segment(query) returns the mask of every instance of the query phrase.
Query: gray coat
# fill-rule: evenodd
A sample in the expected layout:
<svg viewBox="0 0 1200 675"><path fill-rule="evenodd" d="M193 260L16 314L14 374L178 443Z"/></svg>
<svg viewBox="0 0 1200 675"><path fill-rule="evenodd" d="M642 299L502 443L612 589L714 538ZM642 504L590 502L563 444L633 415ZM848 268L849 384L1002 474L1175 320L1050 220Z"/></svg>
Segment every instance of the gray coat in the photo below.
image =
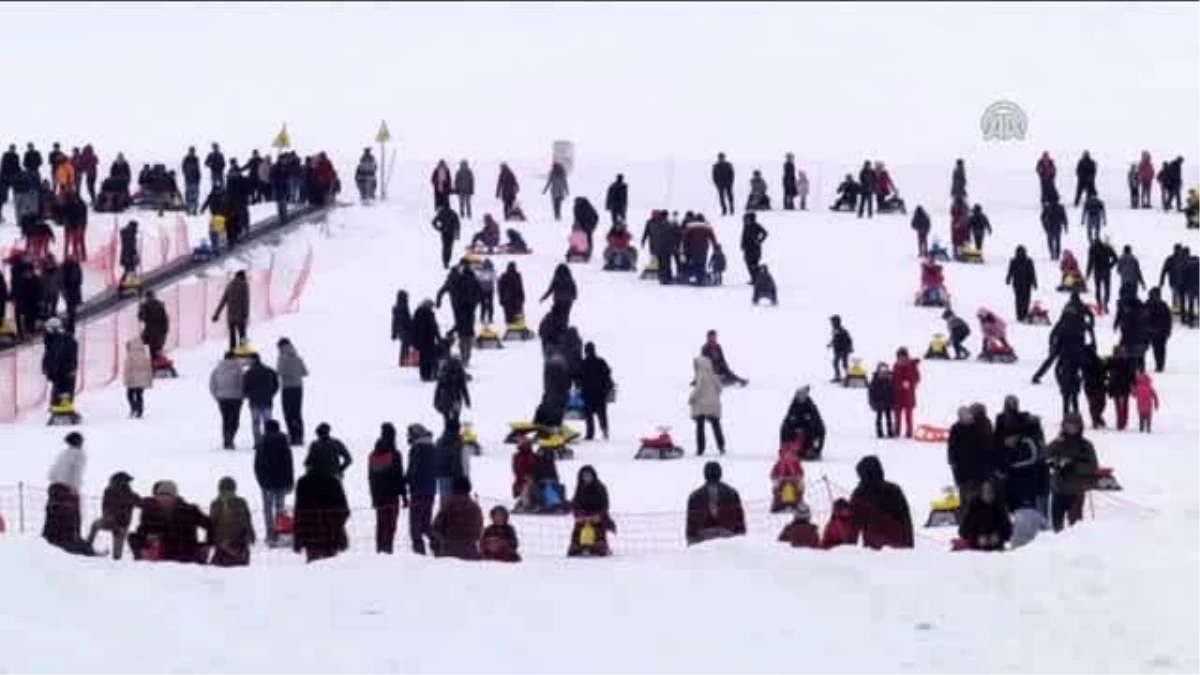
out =
<svg viewBox="0 0 1200 675"><path fill-rule="evenodd" d="M561 200L569 195L569 188L565 172L560 172L552 171L549 176L545 187L543 193L550 192L552 199Z"/></svg>
<svg viewBox="0 0 1200 675"><path fill-rule="evenodd" d="M209 385L212 396L217 400L240 400L244 396L242 383L243 367L240 361L233 358L221 360L211 373Z"/></svg>
<svg viewBox="0 0 1200 675"><path fill-rule="evenodd" d="M250 290L248 282L245 278L236 276L227 285L214 315L214 322L218 319L222 312L225 311L228 323L240 323L248 321L250 310Z"/></svg>
<svg viewBox="0 0 1200 675"><path fill-rule="evenodd" d="M688 399L692 418L705 417L720 419L722 414L721 399L722 386L720 380L716 375L711 360L703 356L699 356L694 359L695 382Z"/></svg>
<svg viewBox="0 0 1200 675"><path fill-rule="evenodd" d="M293 345L280 346L276 365L276 369L281 389L298 388L303 387L303 379L309 375L305 362L299 355Z"/></svg>
<svg viewBox="0 0 1200 675"><path fill-rule="evenodd" d="M460 166L456 172L454 178L454 189L456 194L464 196L470 196L474 194L475 188L475 182L473 172L467 167Z"/></svg>

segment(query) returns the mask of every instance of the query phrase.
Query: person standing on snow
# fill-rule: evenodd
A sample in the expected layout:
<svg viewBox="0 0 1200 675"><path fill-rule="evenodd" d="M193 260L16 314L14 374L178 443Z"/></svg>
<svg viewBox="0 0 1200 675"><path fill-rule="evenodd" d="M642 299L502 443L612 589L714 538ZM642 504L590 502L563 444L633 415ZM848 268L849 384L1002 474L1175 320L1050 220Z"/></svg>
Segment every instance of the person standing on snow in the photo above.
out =
<svg viewBox="0 0 1200 675"><path fill-rule="evenodd" d="M971 232L976 251L982 252L986 235L991 235L993 231L991 226L990 221L984 212L980 204L975 204L967 221L967 225Z"/></svg>
<svg viewBox="0 0 1200 675"><path fill-rule="evenodd" d="M432 522L435 498L437 494L437 454L431 432L419 424L410 424L406 432L406 438L409 446L408 461L408 470L406 476L407 486L410 497L409 529L413 554L426 555L426 540L432 533Z"/></svg>
<svg viewBox="0 0 1200 675"><path fill-rule="evenodd" d="M419 376L422 382L432 382L436 380L438 360L438 347L441 337L434 309L434 304L432 300L426 299L421 303L413 314L412 322L411 341L412 347L418 351L419 369Z"/></svg>
<svg viewBox="0 0 1200 675"><path fill-rule="evenodd" d="M843 370L848 371L849 365L848 360L853 351L853 343L850 333L843 327L841 316L835 314L829 318L832 330L832 340L827 346L833 350L833 362L834 376L831 382L836 383L841 383L843 379Z"/></svg>
<svg viewBox="0 0 1200 675"><path fill-rule="evenodd" d="M496 198L501 200L503 207L503 218L506 222L512 219L514 208L519 190L519 184L515 175L506 163L501 163L500 168L496 191Z"/></svg>
<svg viewBox="0 0 1200 675"><path fill-rule="evenodd" d="M497 291L504 316L505 325L510 325L523 315L525 298L522 278L518 270L515 262L509 262L505 272L499 278Z"/></svg>
<svg viewBox="0 0 1200 675"><path fill-rule="evenodd" d="M213 190L224 189L225 183L225 175L226 163L225 158L217 143L213 143L210 152L206 157L204 164L209 170Z"/></svg>
<svg viewBox="0 0 1200 675"><path fill-rule="evenodd" d="M286 424L290 445L301 447L304 443L304 427L302 411L303 397L303 380L310 375L304 361L288 338L281 338L277 343L278 352L276 366L281 395L281 401L284 420Z"/></svg>
<svg viewBox="0 0 1200 675"><path fill-rule="evenodd" d="M1039 188L1040 194L1039 203L1044 207L1049 203L1057 200L1057 190L1055 186L1056 172L1056 166L1048 151L1044 151L1036 165L1036 171L1039 181ZM1051 199L1052 195L1056 199Z"/></svg>
<svg viewBox="0 0 1200 675"><path fill-rule="evenodd" d="M1095 479L1098 465L1095 449L1091 442L1084 438L1082 417L1077 412L1064 416L1060 434L1046 449L1052 470L1051 521L1055 532L1062 531L1065 519L1071 526L1081 519L1085 496Z"/></svg>
<svg viewBox="0 0 1200 675"><path fill-rule="evenodd" d="M874 200L876 193L876 189L877 175L869 160L865 160L859 174L859 183L860 189L859 198L859 202L857 210L857 217L862 218L865 209L869 218L873 218L874 206Z"/></svg>
<svg viewBox="0 0 1200 675"><path fill-rule="evenodd" d="M458 200L458 213L461 218L472 219L471 200L475 190L475 181L473 173L466 160L462 160L454 176L454 190Z"/></svg>
<svg viewBox="0 0 1200 675"><path fill-rule="evenodd" d="M688 399L690 414L695 423L697 456L703 456L705 451L705 435L704 426L706 421L711 424L719 452L722 456L725 452L725 438L720 424L721 412L721 393L723 388L721 380L714 371L713 362L705 356L699 356L694 359L694 384Z"/></svg>
<svg viewBox="0 0 1200 675"><path fill-rule="evenodd" d="M87 464L87 457L84 451L84 437L76 431L65 436L66 447L60 452L49 472L45 518L42 537L49 543L72 553L83 552L81 528L80 490Z"/></svg>
<svg viewBox="0 0 1200 675"><path fill-rule="evenodd" d="M1095 289L1095 295L1096 303L1106 312L1108 311L1111 289L1111 280L1112 272L1118 261L1117 255L1107 241L1098 238L1093 240L1089 248L1085 274L1085 278L1092 277Z"/></svg>
<svg viewBox="0 0 1200 675"><path fill-rule="evenodd" d="M618 174L615 180L609 187L606 194L605 207L610 213L613 225L622 224L626 223L628 204L628 187L624 180L623 174Z"/></svg>
<svg viewBox="0 0 1200 675"><path fill-rule="evenodd" d="M1013 289L1017 320L1024 323L1028 318L1032 291L1037 289L1036 271L1032 261L1028 256L1024 246L1018 246L1013 257L1010 261L1006 281Z"/></svg>
<svg viewBox="0 0 1200 675"><path fill-rule="evenodd" d="M762 245L768 237L768 233L762 225L758 223L755 213L749 212L744 214L741 238L741 247L749 277L750 283L754 283L762 256Z"/></svg>
<svg viewBox="0 0 1200 675"><path fill-rule="evenodd" d="M235 449L234 440L240 425L240 416L244 393L242 378L243 370L241 363L232 352L227 352L211 373L209 383L210 393L217 402L222 420L222 428L223 448L227 450Z"/></svg>
<svg viewBox="0 0 1200 675"><path fill-rule="evenodd" d="M131 418L142 419L144 412L144 390L152 387L154 378L152 361L150 351L144 343L139 338L134 338L126 342L126 354L122 370L123 382L126 389Z"/></svg>
<svg viewBox="0 0 1200 675"><path fill-rule="evenodd" d="M1076 167L1076 176L1077 180L1074 206L1078 208L1081 198L1086 195L1089 196L1097 194L1095 182L1097 173L1097 166L1095 162L1091 157L1088 151L1084 151Z"/></svg>
<svg viewBox="0 0 1200 675"><path fill-rule="evenodd" d="M457 214L447 206L440 208L432 222L433 227L439 233L441 242L441 258L444 269L448 269L453 249L453 244L460 238L461 222Z"/></svg>
<svg viewBox="0 0 1200 675"><path fill-rule="evenodd" d="M558 162L554 162L549 174L542 195L550 191L554 218L556 222L561 220L562 203L570 193L568 184L566 171L562 164Z"/></svg>
<svg viewBox="0 0 1200 675"><path fill-rule="evenodd" d="M733 189L735 179L734 166L728 162L724 153L718 153L717 161L712 168L712 180L718 192L722 216L732 215L735 211L735 205Z"/></svg>
<svg viewBox="0 0 1200 675"><path fill-rule="evenodd" d="M394 539L399 513L402 507L407 508L409 503L402 456L397 447L396 430L392 423L382 423L380 436L368 458L368 482L373 506L376 516L376 553L392 554L394 549Z"/></svg>
<svg viewBox="0 0 1200 675"><path fill-rule="evenodd" d="M453 183L451 174L445 160L439 160L431 176L431 181L434 197L434 206L435 212L439 212L450 209L450 195L453 190Z"/></svg>
<svg viewBox="0 0 1200 675"><path fill-rule="evenodd" d="M328 423L322 422L315 429L317 439L311 444L305 460L305 467L310 471L316 471L330 475L341 481L345 472L353 464L353 458L344 444L338 439L331 436L331 428Z"/></svg>
<svg viewBox="0 0 1200 675"><path fill-rule="evenodd" d="M607 442L609 435L607 408L611 395L615 392L610 368L605 360L597 356L595 345L589 341L584 347L585 356L579 368L579 390L583 400L586 425L586 441L594 438L595 426L594 422L598 420L600 430L603 437Z"/></svg>
<svg viewBox="0 0 1200 675"><path fill-rule="evenodd" d="M786 155L783 167L783 208L790 211L795 209L795 199L798 194L796 168L794 161L794 154L789 152Z"/></svg>
<svg viewBox="0 0 1200 675"><path fill-rule="evenodd" d="M952 174L950 196L956 200L965 200L967 197L967 180L964 162L961 158L955 160L955 165Z"/></svg>
<svg viewBox="0 0 1200 675"><path fill-rule="evenodd" d="M892 368L895 391L894 402L895 422L894 426L898 433L903 426L905 437L911 439L913 435L913 414L916 404L916 391L920 381L920 375L918 365L919 361L911 358L906 348L899 348L896 353L896 360Z"/></svg>

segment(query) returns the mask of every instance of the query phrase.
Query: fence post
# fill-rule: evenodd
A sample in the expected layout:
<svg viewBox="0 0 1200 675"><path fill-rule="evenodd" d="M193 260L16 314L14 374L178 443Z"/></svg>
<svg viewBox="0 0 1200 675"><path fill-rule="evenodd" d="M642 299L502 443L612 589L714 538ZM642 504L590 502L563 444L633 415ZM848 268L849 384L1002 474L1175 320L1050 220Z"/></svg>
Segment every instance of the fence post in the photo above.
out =
<svg viewBox="0 0 1200 675"><path fill-rule="evenodd" d="M24 482L18 482L18 527L19 533L24 534L25 532L25 515L24 492Z"/></svg>

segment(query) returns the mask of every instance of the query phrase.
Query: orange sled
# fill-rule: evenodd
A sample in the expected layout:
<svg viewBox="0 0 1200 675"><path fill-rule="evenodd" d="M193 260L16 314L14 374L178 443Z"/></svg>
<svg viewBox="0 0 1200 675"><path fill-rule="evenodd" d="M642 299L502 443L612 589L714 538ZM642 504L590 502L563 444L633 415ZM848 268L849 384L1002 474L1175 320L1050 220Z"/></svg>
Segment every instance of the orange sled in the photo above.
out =
<svg viewBox="0 0 1200 675"><path fill-rule="evenodd" d="M918 441L927 442L944 442L948 440L949 434L948 429L923 424L918 426L914 431L914 439Z"/></svg>

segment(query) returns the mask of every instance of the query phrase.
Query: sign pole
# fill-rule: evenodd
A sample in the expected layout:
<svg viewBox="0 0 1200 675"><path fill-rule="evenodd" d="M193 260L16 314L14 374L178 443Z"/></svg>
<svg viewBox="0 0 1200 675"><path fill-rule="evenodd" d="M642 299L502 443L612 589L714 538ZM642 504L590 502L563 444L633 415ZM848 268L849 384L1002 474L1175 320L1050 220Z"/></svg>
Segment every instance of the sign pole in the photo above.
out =
<svg viewBox="0 0 1200 675"><path fill-rule="evenodd" d="M378 161L380 176L380 194L381 200L387 200L386 164L387 164L386 146L391 138L390 132L385 121L381 121L381 124L375 138L380 147L380 153Z"/></svg>

